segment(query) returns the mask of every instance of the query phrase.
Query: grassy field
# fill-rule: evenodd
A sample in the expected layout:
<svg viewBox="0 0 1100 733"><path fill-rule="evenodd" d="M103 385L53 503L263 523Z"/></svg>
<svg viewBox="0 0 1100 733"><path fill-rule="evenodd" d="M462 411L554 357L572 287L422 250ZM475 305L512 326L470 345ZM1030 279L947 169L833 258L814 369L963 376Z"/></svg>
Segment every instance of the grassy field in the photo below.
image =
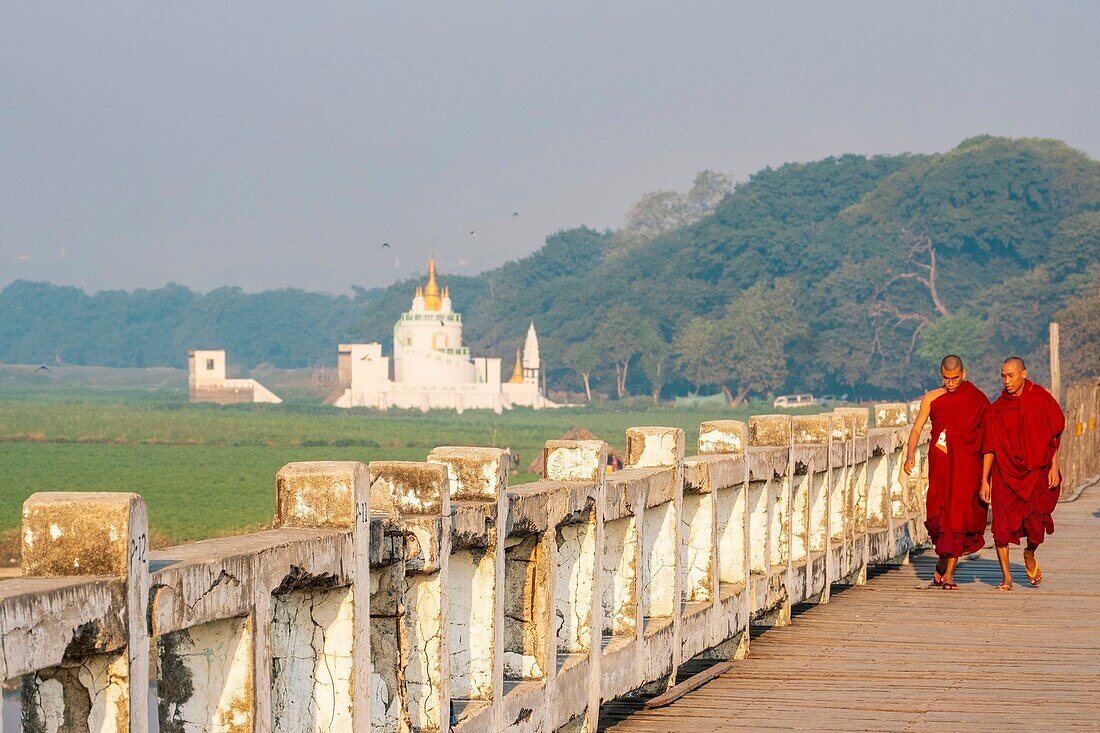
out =
<svg viewBox="0 0 1100 733"><path fill-rule="evenodd" d="M585 427L621 451L625 447L625 428L636 425L665 425L685 428L690 453L701 421L772 411L764 405L714 412L653 407L644 400L546 411L514 410L499 416L478 410L463 414L396 411L340 410L322 405L316 395L303 390L280 405L190 405L185 390L159 384L131 388L118 384L61 383L6 379L0 374L0 531L4 536L0 561L10 562L23 499L38 490L137 491L148 501L152 532L159 545L225 534L267 525L274 511L274 475L285 462L312 460L423 460L431 449L442 444L508 447L520 454L522 466L512 477L513 485L537 478L525 470L547 439L557 438L572 427Z"/></svg>

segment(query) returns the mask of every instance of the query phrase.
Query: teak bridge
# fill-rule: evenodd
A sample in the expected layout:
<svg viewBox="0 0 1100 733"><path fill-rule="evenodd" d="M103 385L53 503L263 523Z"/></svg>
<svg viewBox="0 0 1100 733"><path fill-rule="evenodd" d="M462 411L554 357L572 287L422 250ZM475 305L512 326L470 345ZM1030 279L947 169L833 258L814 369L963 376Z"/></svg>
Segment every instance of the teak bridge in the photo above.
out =
<svg viewBox="0 0 1100 733"><path fill-rule="evenodd" d="M925 545L926 440L913 478L899 471L914 405L895 403L797 417L773 415L702 423L696 455L687 457L683 430L656 426L627 429L626 469L606 475L606 445L599 441L548 441L542 481L509 487L504 450L441 446L421 462L320 462L287 464L276 478L277 510L271 530L150 551L145 504L137 494L41 493L28 498L22 512L22 577L0 583L0 679L20 678L21 731L321 732L376 731L594 731L601 725L614 731L807 730L971 730L1009 727L1095 730L1100 723L1100 573L1089 552L1100 536L1100 498L1095 491L1058 508L1056 534L1039 553L1048 577L1041 588L998 594L966 581L1000 575L990 553L960 564L961 592L925 592L930 560L912 553ZM1071 387L1062 451L1067 495L1100 474L1100 383Z"/></svg>

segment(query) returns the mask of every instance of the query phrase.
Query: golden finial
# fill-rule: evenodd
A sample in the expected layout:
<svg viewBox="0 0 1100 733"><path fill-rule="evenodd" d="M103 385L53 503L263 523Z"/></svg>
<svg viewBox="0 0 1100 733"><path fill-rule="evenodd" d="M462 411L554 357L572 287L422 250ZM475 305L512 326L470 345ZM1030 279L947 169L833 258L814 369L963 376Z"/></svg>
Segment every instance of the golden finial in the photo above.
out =
<svg viewBox="0 0 1100 733"><path fill-rule="evenodd" d="M520 350L517 347L516 355L516 359L513 374L508 383L517 384L523 384L523 379Z"/></svg>
<svg viewBox="0 0 1100 733"><path fill-rule="evenodd" d="M441 302L439 286L436 280L436 266L434 258L429 262L429 277L428 282L424 289L425 310L430 311L437 311L441 310Z"/></svg>

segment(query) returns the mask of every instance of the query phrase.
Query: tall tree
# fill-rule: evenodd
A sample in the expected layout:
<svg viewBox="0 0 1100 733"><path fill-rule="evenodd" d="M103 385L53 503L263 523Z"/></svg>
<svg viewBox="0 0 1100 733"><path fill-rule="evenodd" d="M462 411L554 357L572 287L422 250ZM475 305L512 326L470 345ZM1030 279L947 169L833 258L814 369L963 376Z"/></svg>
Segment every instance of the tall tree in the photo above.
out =
<svg viewBox="0 0 1100 733"><path fill-rule="evenodd" d="M630 363L641 347L637 331L643 320L640 309L628 303L620 303L612 306L606 311L595 331L595 338L606 355L613 363L616 376L616 390L619 400L627 395L626 384Z"/></svg>
<svg viewBox="0 0 1100 733"><path fill-rule="evenodd" d="M590 379L592 374L600 365L602 360L601 349L595 341L589 340L574 344L565 351L563 357L563 363L575 372L581 380L583 385L587 402L591 402L592 398Z"/></svg>
<svg viewBox="0 0 1100 733"><path fill-rule="evenodd" d="M769 286L758 283L749 288L727 307L723 319L717 327L723 345L718 351L718 357L727 375L722 387L731 406L738 406L750 392L764 394L781 388L787 380L788 371L787 346L806 334L806 325L794 304L800 290L790 280L780 280Z"/></svg>
<svg viewBox="0 0 1100 733"><path fill-rule="evenodd" d="M637 332L640 351L639 366L649 381L654 404L658 404L661 391L668 380L672 359L672 346L668 343L658 327L651 319L645 319L639 326Z"/></svg>
<svg viewBox="0 0 1100 733"><path fill-rule="evenodd" d="M721 387L726 377L726 371L717 354L721 347L719 326L715 321L705 317L696 317L691 320L677 332L673 345L677 369L697 389L708 386Z"/></svg>

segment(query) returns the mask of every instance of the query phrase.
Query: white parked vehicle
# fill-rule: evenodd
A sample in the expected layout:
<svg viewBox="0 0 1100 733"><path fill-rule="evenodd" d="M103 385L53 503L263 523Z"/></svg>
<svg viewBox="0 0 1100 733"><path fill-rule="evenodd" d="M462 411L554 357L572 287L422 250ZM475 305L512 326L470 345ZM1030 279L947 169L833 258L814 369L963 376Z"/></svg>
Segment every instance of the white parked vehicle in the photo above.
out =
<svg viewBox="0 0 1100 733"><path fill-rule="evenodd" d="M815 404L814 396L809 393L785 395L777 396L773 402L773 407L779 408L782 407L794 407L809 406Z"/></svg>

